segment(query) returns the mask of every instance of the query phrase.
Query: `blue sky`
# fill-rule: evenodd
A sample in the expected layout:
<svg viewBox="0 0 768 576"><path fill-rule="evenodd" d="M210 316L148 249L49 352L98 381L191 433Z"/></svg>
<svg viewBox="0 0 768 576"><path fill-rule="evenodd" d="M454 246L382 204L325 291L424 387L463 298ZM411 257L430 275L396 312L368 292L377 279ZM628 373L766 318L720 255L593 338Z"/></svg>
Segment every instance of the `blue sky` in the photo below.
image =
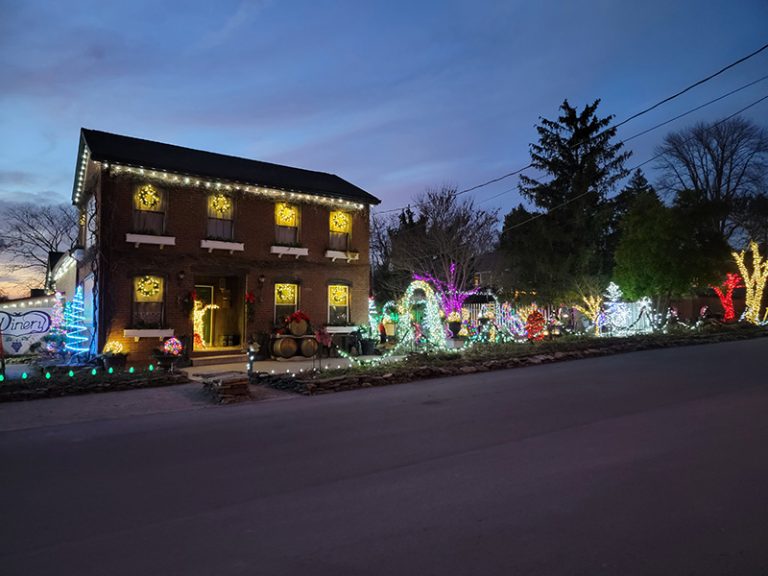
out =
<svg viewBox="0 0 768 576"><path fill-rule="evenodd" d="M198 2L4 1L0 28L0 203L21 200L36 202L69 201L80 126L236 155L336 173L383 199L382 210L399 207L428 186L450 184L465 188L525 165L538 116L554 117L563 98L578 106L601 97L601 111L620 120L768 42L768 4L765 0L521 2L443 1L437 2L228 0ZM620 129L625 137L768 73L768 50L712 82ZM768 93L766 81L669 126L678 129L697 120L711 120L727 115ZM511 178L472 194L482 206L507 211L521 200L515 190L487 201L517 183ZM667 130L662 129L632 141L633 164L648 158ZM763 123L768 116L768 101L748 111L747 116Z"/></svg>

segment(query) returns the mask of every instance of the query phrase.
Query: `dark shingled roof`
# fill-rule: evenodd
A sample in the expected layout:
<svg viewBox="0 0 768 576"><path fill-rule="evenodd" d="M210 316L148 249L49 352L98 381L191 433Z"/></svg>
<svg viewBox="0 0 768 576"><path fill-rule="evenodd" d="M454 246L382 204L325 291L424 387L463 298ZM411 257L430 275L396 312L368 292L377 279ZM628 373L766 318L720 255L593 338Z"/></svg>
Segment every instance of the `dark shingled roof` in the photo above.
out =
<svg viewBox="0 0 768 576"><path fill-rule="evenodd" d="M81 133L81 154L84 143L88 148L93 160L161 170L213 179L226 180L279 189L333 197L369 204L380 204L379 199L336 175L225 155L82 128Z"/></svg>

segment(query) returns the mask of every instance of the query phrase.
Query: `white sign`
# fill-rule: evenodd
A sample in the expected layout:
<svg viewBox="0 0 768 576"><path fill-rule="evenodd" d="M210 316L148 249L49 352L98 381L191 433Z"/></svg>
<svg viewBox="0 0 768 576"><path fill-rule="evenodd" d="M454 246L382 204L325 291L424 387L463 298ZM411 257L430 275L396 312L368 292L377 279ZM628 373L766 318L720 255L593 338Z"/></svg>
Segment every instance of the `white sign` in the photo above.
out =
<svg viewBox="0 0 768 576"><path fill-rule="evenodd" d="M0 310L0 330L3 348L6 355L19 355L29 353L31 346L42 339L49 332L51 325L51 308L38 308L15 312L11 312L7 310Z"/></svg>

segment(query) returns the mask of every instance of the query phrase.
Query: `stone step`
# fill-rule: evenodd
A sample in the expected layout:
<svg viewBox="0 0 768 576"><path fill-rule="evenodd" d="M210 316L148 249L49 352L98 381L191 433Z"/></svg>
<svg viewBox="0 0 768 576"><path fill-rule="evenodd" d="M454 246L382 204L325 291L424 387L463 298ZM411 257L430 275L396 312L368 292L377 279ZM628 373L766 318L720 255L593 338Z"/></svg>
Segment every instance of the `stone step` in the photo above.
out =
<svg viewBox="0 0 768 576"><path fill-rule="evenodd" d="M213 355L207 356L191 357L192 367L239 363L246 365L248 357L246 353L236 353L235 354Z"/></svg>

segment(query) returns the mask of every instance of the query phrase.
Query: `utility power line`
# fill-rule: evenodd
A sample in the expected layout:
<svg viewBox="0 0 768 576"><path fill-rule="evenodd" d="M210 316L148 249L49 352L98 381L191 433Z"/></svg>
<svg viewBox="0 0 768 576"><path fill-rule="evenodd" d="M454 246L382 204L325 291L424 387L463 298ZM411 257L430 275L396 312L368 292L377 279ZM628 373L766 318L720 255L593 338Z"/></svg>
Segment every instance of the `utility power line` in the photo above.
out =
<svg viewBox="0 0 768 576"><path fill-rule="evenodd" d="M768 49L768 44L765 45L745 56L731 63L710 75L691 84L674 94L663 99L651 106L632 115L609 129L614 129L625 124L634 119L639 117L676 98L696 87L701 85L709 81L730 69L750 59L760 53ZM533 167L533 163L530 163L523 167L487 181L461 190L455 193L456 196L467 193L506 179ZM406 207L400 207L377 212L375 214L383 214L400 211Z"/></svg>
<svg viewBox="0 0 768 576"><path fill-rule="evenodd" d="M553 207L546 212L538 213L523 221L510 226L506 227L501 230L500 234L523 226L537 219L545 216L555 210L563 207L594 191L590 190L573 197ZM717 126L768 99L768 95L766 95L725 118L713 124L712 127ZM662 152L632 167L627 171L631 172L663 156ZM692 136L682 142L684 144L695 138Z"/></svg>

